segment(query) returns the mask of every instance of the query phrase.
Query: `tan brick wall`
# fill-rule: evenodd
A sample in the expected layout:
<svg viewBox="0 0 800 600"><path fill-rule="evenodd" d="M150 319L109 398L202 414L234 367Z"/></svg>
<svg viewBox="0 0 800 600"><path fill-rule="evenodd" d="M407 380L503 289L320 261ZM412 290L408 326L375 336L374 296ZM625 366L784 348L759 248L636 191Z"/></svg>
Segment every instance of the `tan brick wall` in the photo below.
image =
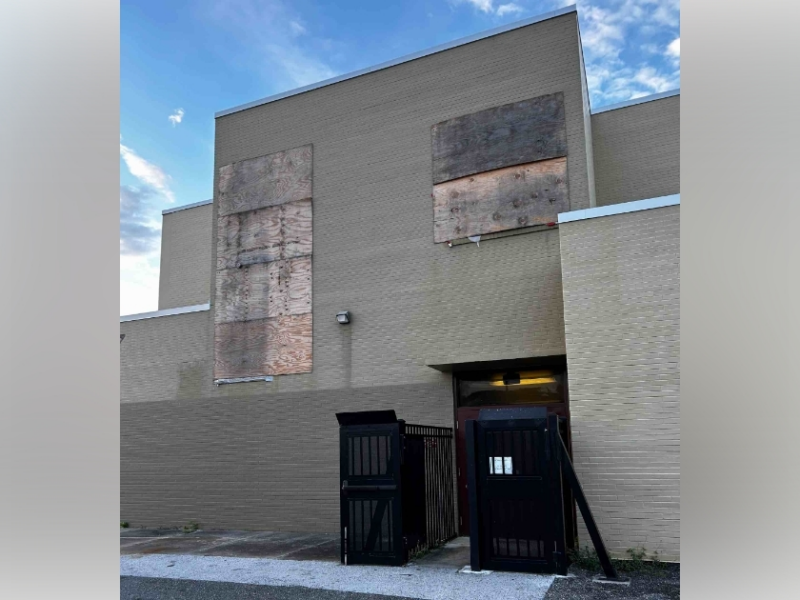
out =
<svg viewBox="0 0 800 600"><path fill-rule="evenodd" d="M601 206L680 193L680 95L592 115L592 134L594 142L594 169L597 205Z"/></svg>
<svg viewBox="0 0 800 600"><path fill-rule="evenodd" d="M212 246L212 205L208 204L163 215L159 293L159 310L201 304L209 302L209 292L208 283L212 270L211 256Z"/></svg>
<svg viewBox="0 0 800 600"><path fill-rule="evenodd" d="M680 339L679 206L675 206L561 224L560 228L570 402L575 468L610 553L623 558L627 549L642 546L651 552L656 550L667 560L680 560ZM579 534L583 546L592 543L581 520Z"/></svg>
<svg viewBox="0 0 800 600"><path fill-rule="evenodd" d="M122 323L121 427L122 445L122 517L134 524L168 525L195 518L206 526L336 531L338 526L338 454L335 412L393 407L407 421L453 426L451 378L425 365L565 354L559 232L555 229L453 247L433 243L431 125L449 118L556 91L565 95L572 208L589 206L576 16L572 14L216 120L216 166L309 143L314 144L313 373L276 377L274 382L213 386L212 321L209 312ZM354 320L346 327L336 324L335 313L349 309ZM202 303L212 295L211 255Z"/></svg>

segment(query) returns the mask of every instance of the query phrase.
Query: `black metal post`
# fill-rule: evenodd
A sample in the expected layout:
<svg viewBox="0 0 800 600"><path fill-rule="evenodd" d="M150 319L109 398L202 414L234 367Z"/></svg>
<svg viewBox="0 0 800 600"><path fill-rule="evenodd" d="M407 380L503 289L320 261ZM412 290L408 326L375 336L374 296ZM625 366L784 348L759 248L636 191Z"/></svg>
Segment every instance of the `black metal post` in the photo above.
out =
<svg viewBox="0 0 800 600"><path fill-rule="evenodd" d="M552 523L555 546L553 550L553 561L555 565L556 572L561 575L567 575L568 559L566 552L566 536L562 475L559 463L560 445L560 437L558 429L558 418L555 414L547 417L547 427L548 431L547 442L551 459L549 465L551 482L550 489L552 510L554 511Z"/></svg>
<svg viewBox="0 0 800 600"><path fill-rule="evenodd" d="M607 579L618 579L618 574L609 557L602 538L572 464L566 447L556 426L555 430L559 447L559 460L563 474L571 488L602 566Z"/></svg>
<svg viewBox="0 0 800 600"><path fill-rule="evenodd" d="M466 420L465 425L465 432L467 456L467 483L469 500L470 520L470 567L472 571L481 571L481 531L482 525L480 521L479 500L476 447L477 423L473 420Z"/></svg>

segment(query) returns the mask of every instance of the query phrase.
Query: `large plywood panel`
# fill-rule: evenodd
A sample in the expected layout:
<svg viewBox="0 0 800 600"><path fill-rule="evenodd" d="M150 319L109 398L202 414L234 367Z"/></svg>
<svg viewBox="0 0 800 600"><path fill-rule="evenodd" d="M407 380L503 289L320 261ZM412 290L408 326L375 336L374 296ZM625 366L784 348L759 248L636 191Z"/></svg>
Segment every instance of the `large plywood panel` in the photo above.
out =
<svg viewBox="0 0 800 600"><path fill-rule="evenodd" d="M249 211L312 197L312 146L310 145L246 160L223 166L219 169L218 188L218 215L225 215Z"/></svg>
<svg viewBox="0 0 800 600"><path fill-rule="evenodd" d="M283 259L287 259L310 255L312 251L312 202L310 199L291 202L277 206L218 217L217 240L217 269L226 269Z"/></svg>
<svg viewBox="0 0 800 600"><path fill-rule="evenodd" d="M559 92L493 108L448 120L432 126L433 184L435 184L486 171L558 157L567 156L566 127L563 94Z"/></svg>
<svg viewBox="0 0 800 600"><path fill-rule="evenodd" d="M215 324L215 378L232 378L312 372L312 315L308 313L303 315L296 315L248 321Z"/></svg>
<svg viewBox="0 0 800 600"><path fill-rule="evenodd" d="M215 306L215 323L255 320L288 315L296 315L311 312L311 257L275 261L250 265L234 269L222 269L217 271L217 300Z"/></svg>
<svg viewBox="0 0 800 600"><path fill-rule="evenodd" d="M443 242L475 235L491 233L557 221L557 213L569 210L569 198L567 180L566 157L511 167L461 178L434 186L434 242Z"/></svg>

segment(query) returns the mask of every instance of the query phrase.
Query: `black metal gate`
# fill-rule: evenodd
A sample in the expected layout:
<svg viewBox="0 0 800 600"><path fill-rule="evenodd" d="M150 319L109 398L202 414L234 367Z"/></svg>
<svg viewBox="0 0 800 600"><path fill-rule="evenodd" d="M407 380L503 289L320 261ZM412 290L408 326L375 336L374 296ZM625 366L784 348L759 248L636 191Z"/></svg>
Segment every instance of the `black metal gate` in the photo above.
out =
<svg viewBox="0 0 800 600"><path fill-rule="evenodd" d="M573 542L571 514L565 520L565 505L572 514L573 497L577 503L607 578L616 579L617 573L610 559L573 467L561 433L564 422L555 415L548 415L545 408L482 409L478 420L466 420L466 431L470 520L470 562L473 570L489 569L566 574L569 561L567 552Z"/></svg>
<svg viewBox="0 0 800 600"><path fill-rule="evenodd" d="M341 521L341 559L344 564L400 565L408 561L409 551L424 549L443 543L456 535L452 461L453 429L412 425L396 419L394 411L373 411L361 413L337 413L340 426Z"/></svg>
<svg viewBox="0 0 800 600"><path fill-rule="evenodd" d="M564 551L564 520L560 484L556 488L546 432L548 420L544 417L539 419L467 421L467 436L473 436L473 443L474 458L467 458L475 467L476 486L469 484L470 489L476 487L477 501L471 520L479 525L474 530L480 531L476 547L471 550L480 552L480 561L483 567L489 569L532 572L556 572Z"/></svg>

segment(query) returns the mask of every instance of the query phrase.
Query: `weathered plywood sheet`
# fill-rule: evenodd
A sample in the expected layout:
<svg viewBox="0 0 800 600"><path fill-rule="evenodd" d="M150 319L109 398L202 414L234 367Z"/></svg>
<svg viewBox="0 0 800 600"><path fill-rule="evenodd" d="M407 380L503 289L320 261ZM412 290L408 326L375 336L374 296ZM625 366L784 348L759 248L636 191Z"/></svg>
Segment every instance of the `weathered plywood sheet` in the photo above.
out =
<svg viewBox="0 0 800 600"><path fill-rule="evenodd" d="M249 211L312 197L312 145L297 148L241 161L219 168L218 187L218 215L225 215Z"/></svg>
<svg viewBox="0 0 800 600"><path fill-rule="evenodd" d="M250 265L235 269L222 269L217 271L217 290L215 308L215 323L255 320L288 315L297 315L311 312L311 257L275 261Z"/></svg>
<svg viewBox="0 0 800 600"><path fill-rule="evenodd" d="M215 323L220 323L263 319L269 317L269 294L270 288L266 262L237 269L225 269L216 271Z"/></svg>
<svg viewBox="0 0 800 600"><path fill-rule="evenodd" d="M434 242L443 242L475 235L491 233L557 221L557 213L569 210L566 157L511 167L461 178L434 186Z"/></svg>
<svg viewBox="0 0 800 600"><path fill-rule="evenodd" d="M269 288L268 307L268 317L278 317L288 315L297 315L311 312L311 257L299 258L299 259L276 261L266 264Z"/></svg>
<svg viewBox="0 0 800 600"><path fill-rule="evenodd" d="M278 375L283 374L312 372L312 315L308 313L303 315L289 316L240 322L222 323L215 324L215 378L233 378L257 376L267 374Z"/></svg>
<svg viewBox="0 0 800 600"><path fill-rule="evenodd" d="M310 199L291 202L276 206L218 217L217 238L217 269L235 268L260 263L311 255L312 249L312 202Z"/></svg>
<svg viewBox="0 0 800 600"><path fill-rule="evenodd" d="M311 372L311 352L312 150L310 145L231 164L220 169L218 183L217 260L215 307L215 378L231 378Z"/></svg>
<svg viewBox="0 0 800 600"><path fill-rule="evenodd" d="M567 143L563 94L559 92L493 108L448 120L433 126L432 131L433 183L436 184L466 176L516 165L563 156L567 155Z"/></svg>

